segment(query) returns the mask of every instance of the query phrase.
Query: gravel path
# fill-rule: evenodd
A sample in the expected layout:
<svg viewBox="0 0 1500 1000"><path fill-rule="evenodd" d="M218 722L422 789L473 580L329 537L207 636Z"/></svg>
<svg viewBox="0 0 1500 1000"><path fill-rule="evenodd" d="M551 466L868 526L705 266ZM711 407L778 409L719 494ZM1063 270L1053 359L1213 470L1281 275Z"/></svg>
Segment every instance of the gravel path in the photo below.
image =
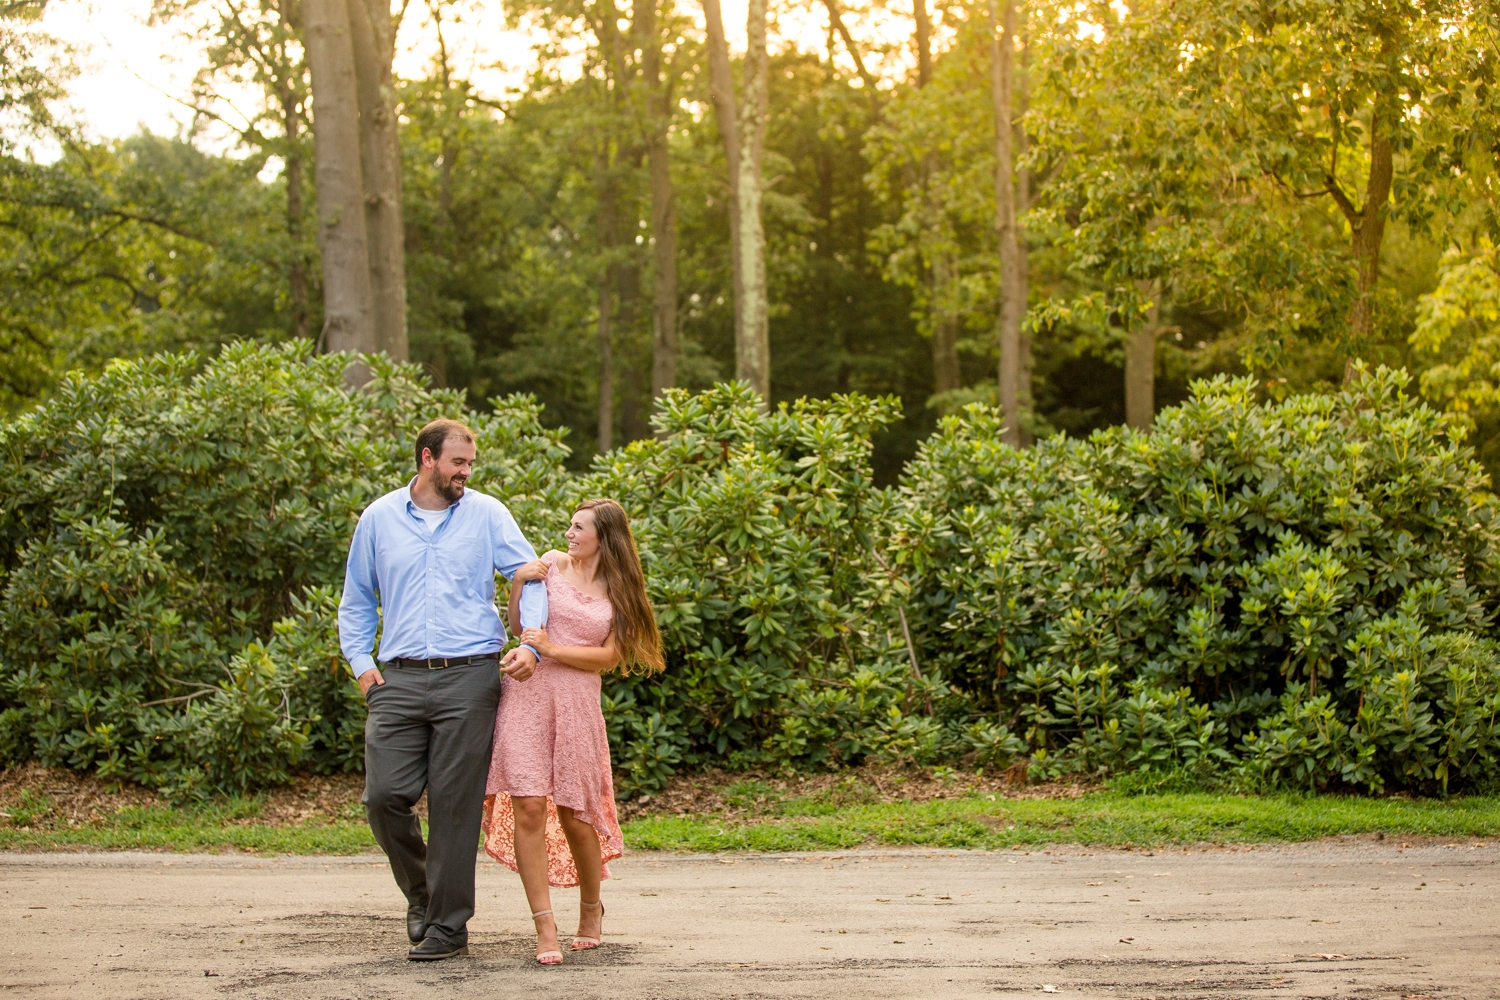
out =
<svg viewBox="0 0 1500 1000"><path fill-rule="evenodd" d="M228 997L300 1000L479 997L719 998L994 997L1056 993L1111 998L1500 998L1500 847L1472 844L1359 842L1149 852L1078 849L1002 853L911 851L778 856L688 857L634 853L615 866L619 879L606 885L606 945L552 969L536 968L524 901L516 876L487 861L479 866L480 911L471 925L471 957L425 965L406 962L400 897L381 858L131 855L0 855L0 919L6 923L0 972L4 996L146 998ZM562 926L576 919L576 893L557 895Z"/></svg>

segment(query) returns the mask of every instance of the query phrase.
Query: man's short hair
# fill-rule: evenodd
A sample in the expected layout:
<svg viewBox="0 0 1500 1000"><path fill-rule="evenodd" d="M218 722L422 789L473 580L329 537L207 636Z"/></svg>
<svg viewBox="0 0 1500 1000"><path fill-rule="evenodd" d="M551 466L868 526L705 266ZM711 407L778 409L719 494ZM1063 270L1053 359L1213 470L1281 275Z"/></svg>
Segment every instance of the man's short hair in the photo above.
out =
<svg viewBox="0 0 1500 1000"><path fill-rule="evenodd" d="M473 432L462 422L450 419L440 418L425 425L418 433L415 444L415 459L417 470L421 468L423 450L429 450L435 461L440 458L446 441L455 438L471 443L475 440Z"/></svg>

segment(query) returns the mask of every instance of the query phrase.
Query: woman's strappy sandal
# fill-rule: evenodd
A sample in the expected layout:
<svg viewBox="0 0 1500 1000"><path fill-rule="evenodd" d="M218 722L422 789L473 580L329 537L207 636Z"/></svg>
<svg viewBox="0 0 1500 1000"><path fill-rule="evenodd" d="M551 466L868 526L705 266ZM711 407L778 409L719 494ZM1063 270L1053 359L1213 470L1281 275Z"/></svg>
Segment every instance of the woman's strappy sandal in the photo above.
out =
<svg viewBox="0 0 1500 1000"><path fill-rule="evenodd" d="M597 937L574 936L571 946L573 950L587 950L599 947L601 939ZM600 907L601 937L602 935L602 921L604 913L602 900L592 903L580 901L580 907Z"/></svg>
<svg viewBox="0 0 1500 1000"><path fill-rule="evenodd" d="M562 964L563 956L560 950L550 950L543 952L538 952L535 957L537 962L542 965L551 965ZM549 910L534 912L532 916L533 921L543 916L552 915L553 911Z"/></svg>

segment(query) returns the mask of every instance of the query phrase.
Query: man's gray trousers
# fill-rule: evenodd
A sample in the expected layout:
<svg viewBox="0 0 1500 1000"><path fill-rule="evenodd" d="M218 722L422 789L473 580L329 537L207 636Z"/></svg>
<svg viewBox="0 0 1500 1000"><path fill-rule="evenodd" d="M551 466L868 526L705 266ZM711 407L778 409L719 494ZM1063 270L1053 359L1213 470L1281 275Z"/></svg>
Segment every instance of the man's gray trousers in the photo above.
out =
<svg viewBox="0 0 1500 1000"><path fill-rule="evenodd" d="M435 670L381 666L385 684L372 686L367 696L365 810L375 838L389 858L395 879L411 905L426 906L426 935L457 945L467 944L467 922L475 910L475 866L501 681L496 661L487 661ZM411 810L425 789L428 795L429 841L424 845L418 818Z"/></svg>

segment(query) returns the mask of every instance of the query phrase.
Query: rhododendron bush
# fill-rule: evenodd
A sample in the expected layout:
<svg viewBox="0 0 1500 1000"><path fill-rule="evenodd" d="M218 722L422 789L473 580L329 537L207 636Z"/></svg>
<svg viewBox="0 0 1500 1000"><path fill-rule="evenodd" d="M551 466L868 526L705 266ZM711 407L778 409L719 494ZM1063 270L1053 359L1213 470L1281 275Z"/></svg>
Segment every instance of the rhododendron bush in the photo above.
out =
<svg viewBox="0 0 1500 1000"><path fill-rule="evenodd" d="M364 706L338 652L335 613L348 539L363 505L409 478L414 431L437 415L464 418L479 434L480 463L471 485L503 498L539 551L558 544L574 500L612 495L630 511L667 649L668 671L655 677L606 678L603 700L622 794L657 789L675 770L700 766L826 768L877 760L1017 767L1032 775L1184 770L1259 785L1429 791L1493 786L1500 777L1500 652L1488 636L1498 595L1495 500L1473 455L1443 417L1408 394L1404 372L1358 370L1341 393L1265 401L1249 379L1200 382L1189 402L1160 414L1151 434L1120 428L1017 450L1001 444L997 413L977 404L944 419L892 489L874 484L870 437L900 416L897 401L849 395L764 409L744 385L664 393L654 418L658 435L600 456L584 475L565 471L566 446L527 396L472 407L458 394L431 388L417 368L367 358L376 377L355 393L343 388L344 359L294 345L234 345L212 360L165 355L67 379L46 402L0 427L0 755L8 764L35 758L191 796L279 783L294 769L359 770Z"/></svg>

